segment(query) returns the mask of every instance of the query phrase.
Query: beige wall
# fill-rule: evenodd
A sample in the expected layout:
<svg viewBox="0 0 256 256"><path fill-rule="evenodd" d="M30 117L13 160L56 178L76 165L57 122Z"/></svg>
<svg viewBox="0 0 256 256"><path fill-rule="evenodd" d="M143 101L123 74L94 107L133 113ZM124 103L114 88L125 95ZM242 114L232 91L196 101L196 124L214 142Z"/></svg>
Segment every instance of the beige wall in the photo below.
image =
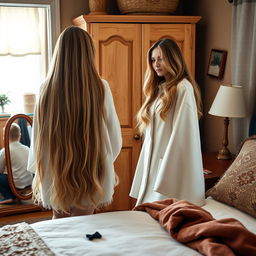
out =
<svg viewBox="0 0 256 256"><path fill-rule="evenodd" d="M232 5L226 0L194 0L193 15L199 15L203 17L197 26L197 42L196 65L196 78L202 90L203 96L204 117L202 121L201 130L203 145L203 150L207 152L218 151L221 146L224 130L223 118L214 116L207 114L210 108L218 89L221 84L230 84L231 82L230 60L231 56L231 31L232 9ZM225 50L228 52L225 72L222 80L206 75L209 59L211 49L216 49ZM229 138L231 143L231 138Z"/></svg>
<svg viewBox="0 0 256 256"><path fill-rule="evenodd" d="M209 115L208 112L216 94L218 89L221 84L230 84L231 80L230 69L230 61L231 53L230 44L232 9L232 5L226 0L192 0L186 3L185 1L181 0L181 3L185 5L179 9L189 15L198 15L203 17L197 25L197 41L196 64L196 79L200 86L202 91L204 110L204 116L201 122L201 128L203 151L216 151L221 147L224 126L223 123L223 118ZM73 1L67 0L60 0L61 26L62 30L66 27L72 24L72 19L82 14L89 13L88 0L77 0ZM216 49L227 50L228 53L225 71L223 79L220 80L206 75L209 58L211 49ZM119 14L115 0L108 0L109 2L108 13L113 14ZM233 144L230 137L230 144Z"/></svg>
<svg viewBox="0 0 256 256"><path fill-rule="evenodd" d="M73 0L75 1L67 0L60 0L60 11L61 27L61 31L67 27L68 26L72 25L72 20L78 16L88 13L88 0Z"/></svg>

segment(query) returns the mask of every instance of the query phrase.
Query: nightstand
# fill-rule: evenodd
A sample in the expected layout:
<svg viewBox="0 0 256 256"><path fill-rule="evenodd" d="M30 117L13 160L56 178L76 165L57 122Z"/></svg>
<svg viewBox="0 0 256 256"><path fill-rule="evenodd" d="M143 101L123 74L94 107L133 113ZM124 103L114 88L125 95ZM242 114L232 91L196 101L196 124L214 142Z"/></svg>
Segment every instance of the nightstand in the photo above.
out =
<svg viewBox="0 0 256 256"><path fill-rule="evenodd" d="M229 167L232 163L234 159L226 160L218 160L217 157L218 152L205 152L202 154L203 162L203 167L205 170L209 170L211 172L208 174L204 173L205 181L205 191L206 191L215 185L216 183L219 179Z"/></svg>

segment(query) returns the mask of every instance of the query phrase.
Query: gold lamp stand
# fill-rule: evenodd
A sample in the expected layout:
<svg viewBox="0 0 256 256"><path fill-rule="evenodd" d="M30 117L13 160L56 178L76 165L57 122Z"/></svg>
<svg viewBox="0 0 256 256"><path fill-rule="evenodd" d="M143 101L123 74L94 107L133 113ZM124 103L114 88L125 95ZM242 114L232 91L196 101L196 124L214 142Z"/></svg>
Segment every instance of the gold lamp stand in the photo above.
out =
<svg viewBox="0 0 256 256"><path fill-rule="evenodd" d="M227 149L228 143L228 132L229 118L241 118L246 116L246 107L244 98L243 93L243 87L234 85L232 86L225 86L221 85L217 93L208 114L224 117L224 134L222 144L222 148L218 151L217 159L225 160L233 158L232 156L228 148Z"/></svg>
<svg viewBox="0 0 256 256"><path fill-rule="evenodd" d="M219 151L217 157L217 159L222 160L232 159L230 158L232 157L230 152L228 148L227 149L228 143L228 128L229 122L230 122L228 117L225 117L224 120L224 134L222 143L222 147Z"/></svg>

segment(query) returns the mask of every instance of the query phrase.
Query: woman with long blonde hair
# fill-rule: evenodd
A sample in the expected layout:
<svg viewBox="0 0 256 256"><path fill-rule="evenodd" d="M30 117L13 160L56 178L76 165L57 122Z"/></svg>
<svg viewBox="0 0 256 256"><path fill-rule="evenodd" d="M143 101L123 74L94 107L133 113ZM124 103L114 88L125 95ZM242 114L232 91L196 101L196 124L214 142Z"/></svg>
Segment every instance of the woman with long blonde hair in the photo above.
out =
<svg viewBox="0 0 256 256"><path fill-rule="evenodd" d="M188 70L180 49L176 42L171 39L165 38L158 41L149 49L147 59L148 68L145 75L144 88L145 101L137 115L139 133L144 134L144 141L133 182L130 194L131 197L137 198L137 205L141 203L162 200L170 197L189 201L198 205L204 205L204 182L201 151L199 128L199 120L202 115L201 104L201 99L199 87L191 76Z"/></svg>
<svg viewBox="0 0 256 256"><path fill-rule="evenodd" d="M51 67L41 90L34 116L32 140L28 166L30 171L35 172L35 177L33 183L33 198L36 203L53 210L53 218L90 214L98 207L109 204L112 200L116 178L113 163L121 149L121 137L120 124L116 113L110 88L105 80L101 80L96 70L94 59L94 47L93 42L89 34L81 28L72 26L65 29L61 34L57 42Z"/></svg>

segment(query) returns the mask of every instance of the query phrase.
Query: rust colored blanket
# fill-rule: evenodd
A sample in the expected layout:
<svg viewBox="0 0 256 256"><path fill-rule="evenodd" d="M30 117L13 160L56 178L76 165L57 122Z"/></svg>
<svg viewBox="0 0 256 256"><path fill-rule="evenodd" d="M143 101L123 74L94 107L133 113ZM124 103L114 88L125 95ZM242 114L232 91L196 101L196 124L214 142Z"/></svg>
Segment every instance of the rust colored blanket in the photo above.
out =
<svg viewBox="0 0 256 256"><path fill-rule="evenodd" d="M256 235L249 231L236 219L229 218L217 220L213 218L211 214L202 208L183 200L171 199L165 199L167 200L158 201L150 203L146 203L136 206L133 210L148 212L154 219L158 220L161 226L163 226L174 239L198 251L204 255L211 256L224 255L226 256L241 255L247 256L252 255L256 255Z"/></svg>

